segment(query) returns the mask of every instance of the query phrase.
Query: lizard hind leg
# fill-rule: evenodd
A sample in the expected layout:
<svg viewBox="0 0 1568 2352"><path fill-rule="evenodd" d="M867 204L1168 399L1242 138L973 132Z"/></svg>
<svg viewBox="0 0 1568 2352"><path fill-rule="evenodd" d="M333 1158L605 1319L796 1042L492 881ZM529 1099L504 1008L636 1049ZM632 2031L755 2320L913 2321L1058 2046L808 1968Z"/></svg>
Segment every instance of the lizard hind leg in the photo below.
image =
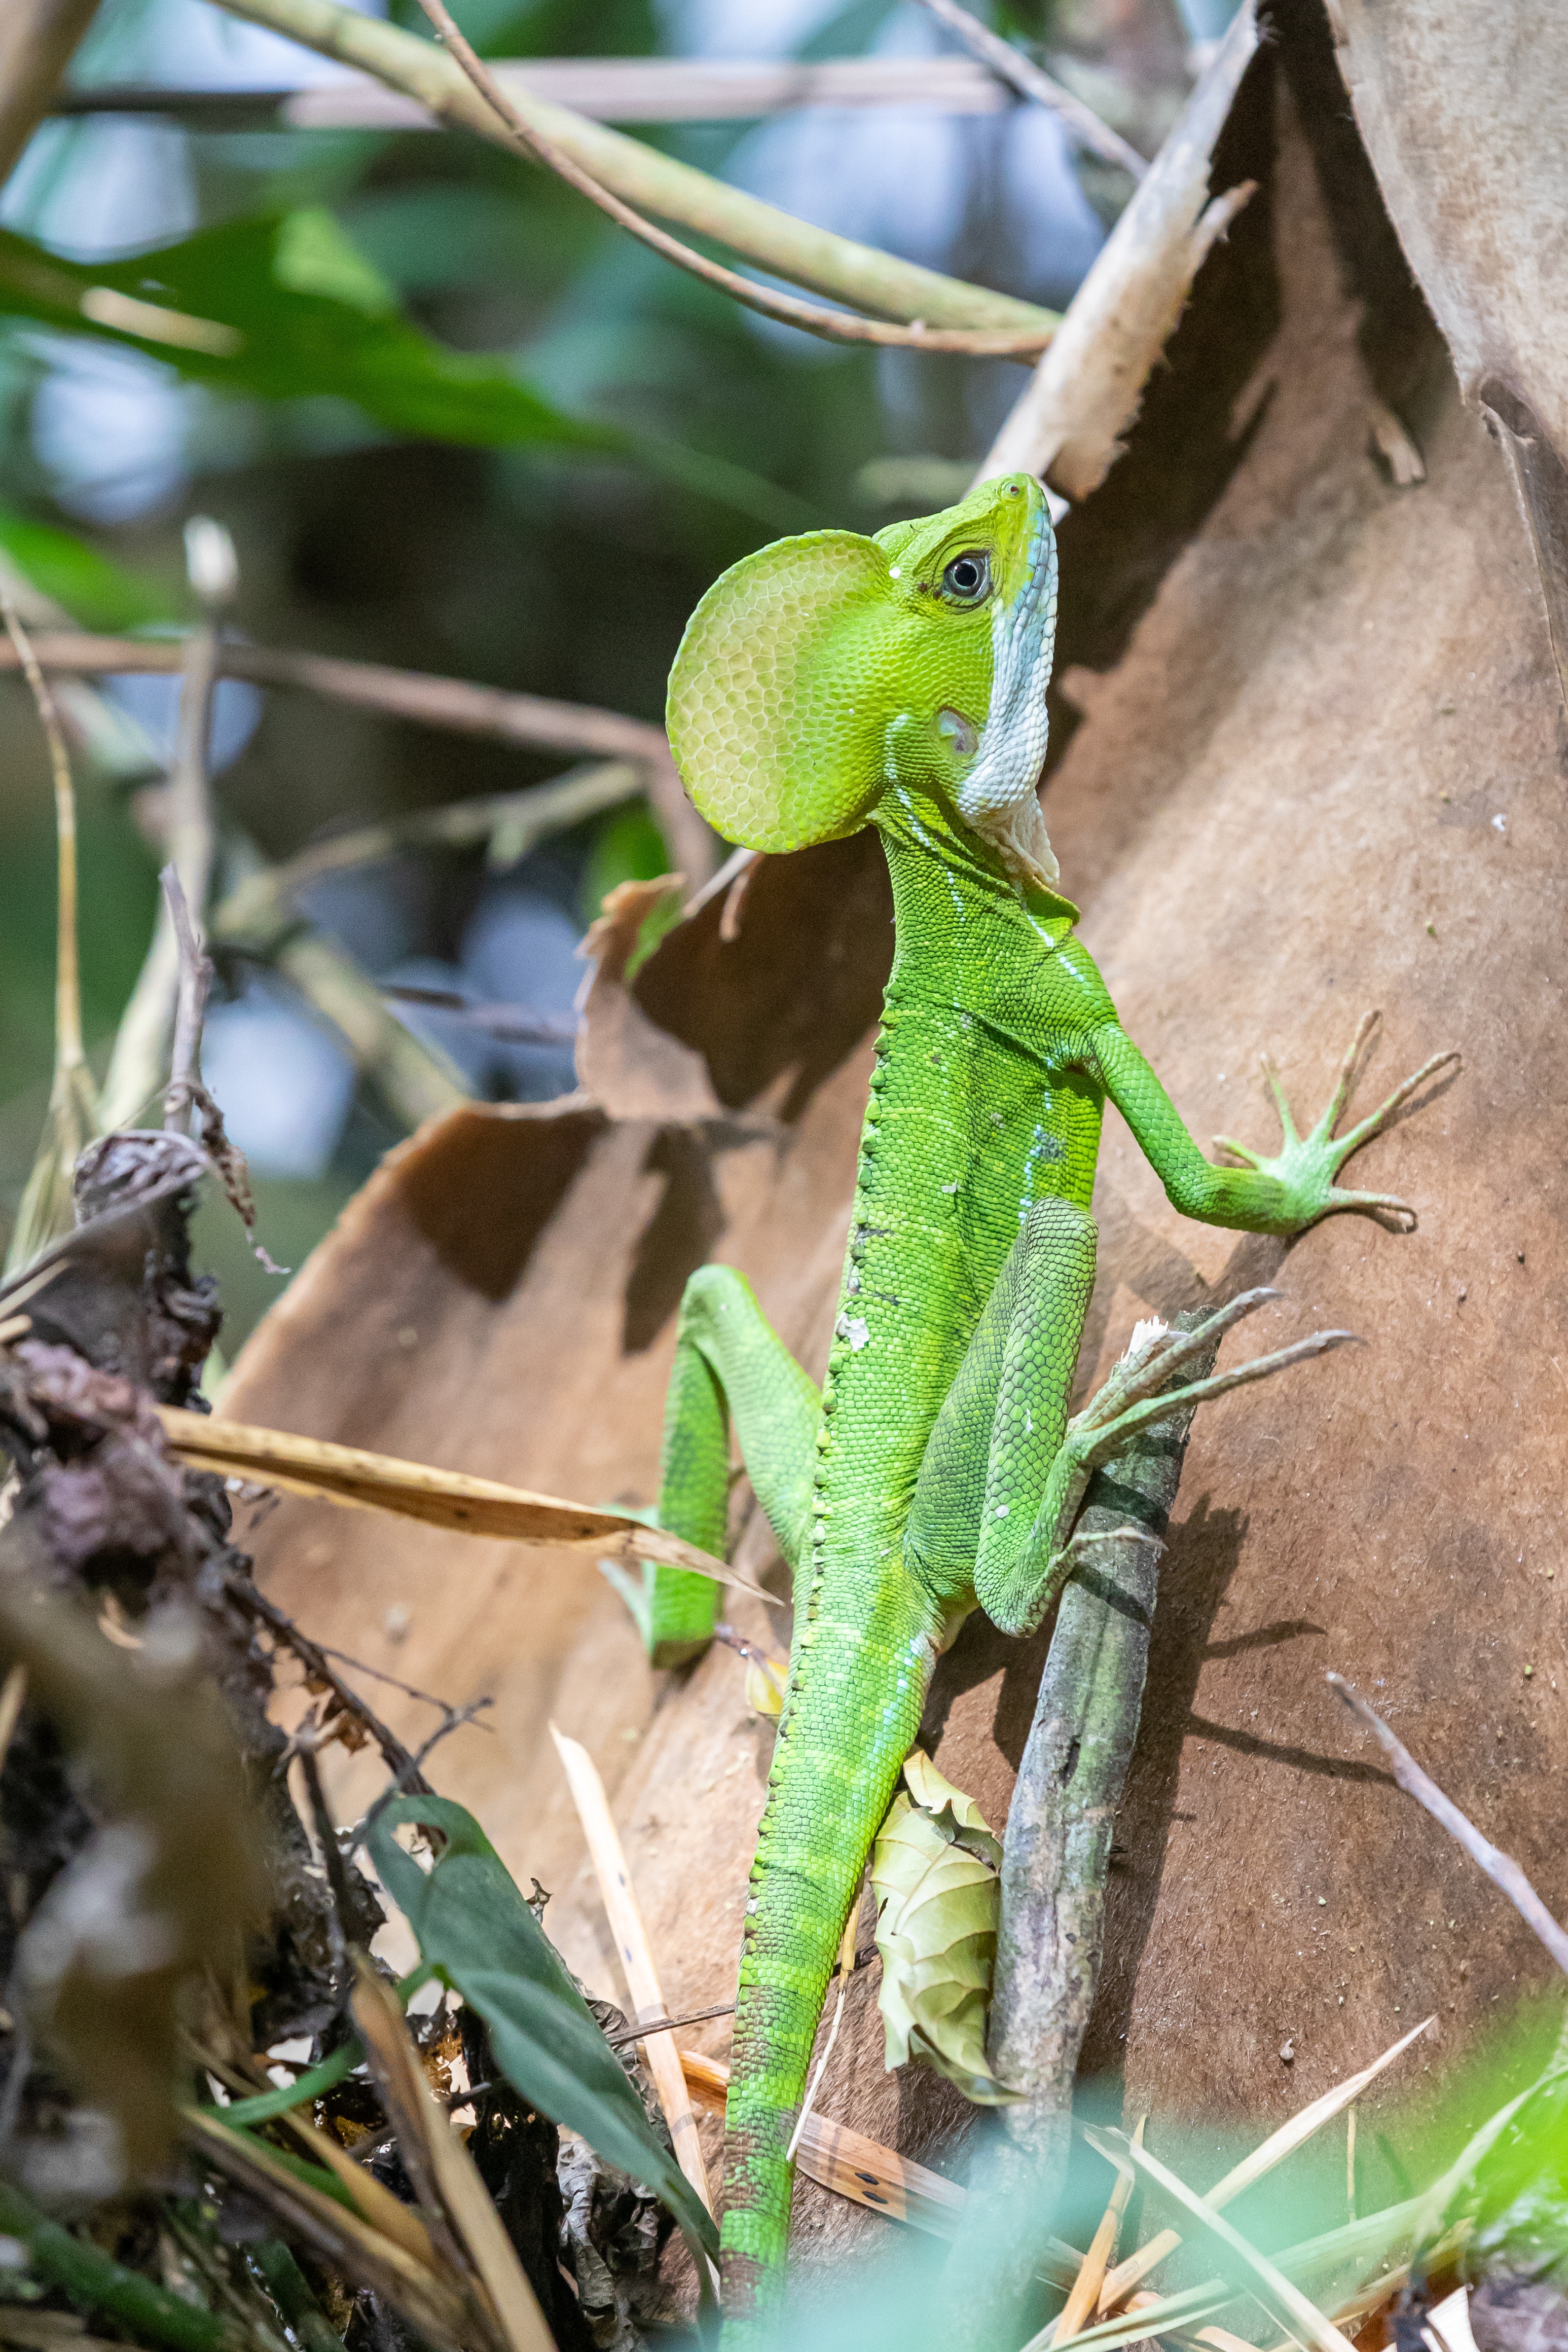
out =
<svg viewBox="0 0 1568 2352"><path fill-rule="evenodd" d="M989 1607L981 1580L985 1563L998 1551L1016 1552L1038 1509L1064 1434L1082 1330L1095 1276L1097 1232L1092 1216L1068 1201L1050 1197L1031 1206L984 1309L927 1444L910 1513L906 1543L912 1563L942 1601L966 1601L972 1592Z"/></svg>
<svg viewBox="0 0 1568 2352"><path fill-rule="evenodd" d="M667 1389L657 1524L720 1558L727 1554L731 1419L753 1486L792 1570L798 1561L810 1507L820 1392L772 1332L746 1279L732 1267L710 1264L692 1274L682 1298L674 1362ZM710 1642L722 1605L723 1587L704 1576L644 1562L641 1583L623 1574L612 1578L631 1608L653 1664L675 1666L699 1654Z"/></svg>
<svg viewBox="0 0 1568 2352"><path fill-rule="evenodd" d="M1194 1410L1196 1405L1350 1342L1355 1335L1341 1330L1322 1331L1226 1371L1182 1382L1179 1375L1192 1361L1218 1345L1234 1323L1278 1295L1267 1288L1242 1293L1208 1316L1189 1333L1158 1325L1120 1361L1084 1409L1067 1424L1033 1518L1017 1536L987 1527L976 1573L977 1596L1004 1631L1025 1633L1038 1625L1073 1569L1072 1528L1093 1471L1145 1428Z"/></svg>

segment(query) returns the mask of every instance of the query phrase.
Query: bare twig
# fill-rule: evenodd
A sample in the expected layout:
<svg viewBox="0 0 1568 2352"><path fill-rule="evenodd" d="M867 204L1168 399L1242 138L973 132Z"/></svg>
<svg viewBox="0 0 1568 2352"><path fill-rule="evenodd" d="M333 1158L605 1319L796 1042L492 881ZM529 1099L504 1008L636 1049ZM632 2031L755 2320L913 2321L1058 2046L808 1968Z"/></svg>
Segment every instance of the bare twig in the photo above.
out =
<svg viewBox="0 0 1568 2352"><path fill-rule="evenodd" d="M638 762L643 775L622 796L644 788L683 870L701 877L712 869L716 854L714 836L686 800L661 728L612 711L368 663L285 649L228 644L218 646L220 674L264 686L297 688L404 720L543 749L583 752ZM73 631L49 631L37 637L40 663L47 671L69 674L164 674L180 670L184 656L179 641L110 637ZM5 649L0 646L0 666L6 666Z"/></svg>
<svg viewBox="0 0 1568 2352"><path fill-rule="evenodd" d="M454 1014L466 1025L502 1042L550 1045L570 1045L578 1035L579 1023L573 1015L532 1014L511 1003L472 1003L456 992L383 982L381 992L391 1003L423 1006Z"/></svg>
<svg viewBox="0 0 1568 2352"><path fill-rule="evenodd" d="M925 321L929 328L1007 331L1016 336L1049 338L1055 316L1024 301L954 279L814 226L634 139L518 89L516 100L528 124L630 205L715 240L756 267L825 296L894 319ZM330 0L223 0L229 11L360 69L413 99L443 121L517 152L515 134L453 58L431 43Z"/></svg>
<svg viewBox="0 0 1568 2352"><path fill-rule="evenodd" d="M333 1667L331 1653L305 1634L293 1620L258 1590L248 1579L232 1570L225 1577L225 1591L252 1622L265 1625L277 1642L288 1648L305 1667L308 1679L329 1691L337 1709L361 1725L377 1746L389 1769L399 1776L399 1787L410 1793L431 1794L434 1792L420 1772L413 1754ZM444 1701L432 1698L429 1702L452 1713Z"/></svg>
<svg viewBox="0 0 1568 2352"><path fill-rule="evenodd" d="M1202 258L1252 191L1249 182L1209 202L1208 184L1212 152L1258 40L1253 0L1244 0L1175 127L1073 298L1052 343L979 468L978 480L1017 470L1035 472L1068 499L1083 499L1103 479L1120 449L1119 436L1137 412L1145 383L1175 327Z"/></svg>
<svg viewBox="0 0 1568 2352"><path fill-rule="evenodd" d="M605 2038L612 2048L620 2048L642 2040L648 2034L674 2030L733 2014L737 2004L731 2001L672 2017L661 2017L632 2023L618 2031L605 2032Z"/></svg>
<svg viewBox="0 0 1568 2352"><path fill-rule="evenodd" d="M1393 1731L1339 1674L1331 1672L1325 1679L1385 1749L1399 1786L1438 1821L1490 1879L1504 1892L1560 1968L1568 1973L1568 1935L1544 1905L1518 1863L1491 1843L1417 1765Z"/></svg>
<svg viewBox="0 0 1568 2352"><path fill-rule="evenodd" d="M181 646L171 646L183 677L175 753L168 799L165 844L194 925L204 921L210 889L215 839L206 770L213 699L221 667L221 613L232 598L235 579L233 548L226 532L207 518L193 518L186 530L187 571L204 616ZM182 956L169 902L164 897L148 952L119 1026L104 1089L104 1116L110 1128L129 1124L158 1088L182 989Z"/></svg>
<svg viewBox="0 0 1568 2352"><path fill-rule="evenodd" d="M478 58L442 0L419 0L438 37L510 134L511 142L523 155L550 170L644 246L753 310L831 341L985 355L1030 356L1048 344L1052 327L1009 331L929 328L919 319L906 327L833 310L765 288L703 255L650 220L597 180L537 122L525 115L516 99Z"/></svg>
<svg viewBox="0 0 1568 2352"><path fill-rule="evenodd" d="M277 1266L256 1238L256 1206L245 1155L227 1135L221 1109L203 1081L201 1071L202 1033L214 969L205 953L199 926L193 921L173 863L165 866L160 877L164 903L178 955L175 1026L170 1080L164 1095L164 1130L187 1134L193 1118L201 1144L223 1186L228 1201L244 1223L252 1252L268 1273L283 1276L289 1269Z"/></svg>
<svg viewBox="0 0 1568 2352"><path fill-rule="evenodd" d="M52 776L57 833L57 939L54 1072L42 1137L24 1195L5 1262L8 1274L25 1266L72 1223L72 1176L78 1154L99 1131L100 1109L83 1050L78 940L78 877L76 803L68 755L55 701L37 662L9 587L0 581L0 606L11 648L27 680L46 740Z"/></svg>
<svg viewBox="0 0 1568 2352"><path fill-rule="evenodd" d="M1138 1731L1161 1555L1196 1405L1235 1381L1270 1376L1343 1335L1322 1334L1218 1377L1212 1369L1222 1339L1238 1319L1274 1294L1247 1291L1218 1310L1180 1315L1173 1328L1145 1327L1082 1419L1099 1413L1128 1433L1089 1483L1073 1538L1078 1565L1063 1593L1004 1834L1001 1908L988 2051L995 2074L1021 2096L997 2114L995 2133L976 2173L997 2215L1011 2217L1007 2231L966 2231L956 2245L948 2273L954 2330L962 2346L985 2347L1035 2318L1032 2249L1066 2173L1078 2063L1098 1984L1113 1824ZM1174 1412L1164 1391L1179 1381L1185 1394Z"/></svg>
<svg viewBox="0 0 1568 2352"><path fill-rule="evenodd" d="M296 1731L286 1752L298 1761L308 1790L312 1821L331 1898L329 1915L331 1936L333 1973L342 1970L347 1958L347 1922L355 1916L352 1894L347 1880L347 1861L326 1801L317 1756L319 1736L318 1727L309 1721Z"/></svg>
<svg viewBox="0 0 1568 2352"><path fill-rule="evenodd" d="M218 648L219 673L262 686L294 687L420 724L496 738L514 743L652 762L670 757L663 729L612 711L391 667L284 648L264 647L227 640ZM178 674L184 665L183 640L123 637L65 629L34 632L34 643L40 667L47 671L86 675ZM0 647L0 667L18 667L17 659Z"/></svg>
<svg viewBox="0 0 1568 2352"><path fill-rule="evenodd" d="M1071 90L1011 44L1001 38L956 0L924 0L928 10L998 76L1023 96L1056 114L1080 146L1140 181L1149 168L1145 159Z"/></svg>
<svg viewBox="0 0 1568 2352"><path fill-rule="evenodd" d="M270 947L285 925L293 923L300 897L316 880L393 856L405 847L423 845L459 848L486 844L492 858L510 864L521 858L538 841L632 797L645 787L646 770L628 761L590 762L540 786L442 804L331 836L276 865L260 865L237 883L214 912L214 934L230 943Z"/></svg>
<svg viewBox="0 0 1568 2352"><path fill-rule="evenodd" d="M171 861L159 876L164 904L176 945L178 966L175 1025L169 1086L165 1094L164 1130L188 1133L193 1108L201 1087L201 1046L206 1003L214 971L204 951L199 929L193 919L176 866Z"/></svg>

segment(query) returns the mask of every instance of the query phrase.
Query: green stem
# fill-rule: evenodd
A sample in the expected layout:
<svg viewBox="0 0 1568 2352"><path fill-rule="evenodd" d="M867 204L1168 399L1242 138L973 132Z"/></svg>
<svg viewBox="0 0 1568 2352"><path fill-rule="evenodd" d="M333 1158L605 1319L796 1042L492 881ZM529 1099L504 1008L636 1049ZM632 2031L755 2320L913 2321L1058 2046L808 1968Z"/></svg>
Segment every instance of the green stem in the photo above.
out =
<svg viewBox="0 0 1568 2352"><path fill-rule="evenodd" d="M303 2352L341 2352L341 2340L326 2318L293 2252L279 2239L265 2239L250 2250L251 2262L286 2324L303 2347Z"/></svg>
<svg viewBox="0 0 1568 2352"><path fill-rule="evenodd" d="M138 2336L173 2352L222 2352L228 2340L225 2326L212 2313L184 2300L124 2266L41 2212L10 2183L0 2181L0 2229L26 2246L33 2271L90 2309L107 2312Z"/></svg>
<svg viewBox="0 0 1568 2352"><path fill-rule="evenodd" d="M508 79L507 90L524 119L612 193L637 208L714 239L746 261L862 310L936 329L1051 331L1056 314L1004 295L967 284L818 228L610 128L531 95ZM516 151L511 135L455 61L432 42L328 0L221 0L230 12L364 71L416 100L442 120Z"/></svg>

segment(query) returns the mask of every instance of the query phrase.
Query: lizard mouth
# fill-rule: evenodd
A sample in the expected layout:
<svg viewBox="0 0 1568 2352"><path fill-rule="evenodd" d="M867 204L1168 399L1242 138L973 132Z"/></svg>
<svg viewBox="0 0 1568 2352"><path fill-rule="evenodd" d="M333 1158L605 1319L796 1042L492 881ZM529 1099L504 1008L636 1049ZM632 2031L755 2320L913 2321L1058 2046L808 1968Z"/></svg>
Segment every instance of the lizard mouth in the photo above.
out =
<svg viewBox="0 0 1568 2352"><path fill-rule="evenodd" d="M1053 887L1060 873L1035 792L1047 745L1048 723L1045 698L1053 652L1057 600L1057 564L1054 537L1042 497L1031 518L1024 582L1010 604L998 597L993 608L993 684L989 711L979 734L977 757L956 793L956 805L963 819L998 849L1015 881Z"/></svg>

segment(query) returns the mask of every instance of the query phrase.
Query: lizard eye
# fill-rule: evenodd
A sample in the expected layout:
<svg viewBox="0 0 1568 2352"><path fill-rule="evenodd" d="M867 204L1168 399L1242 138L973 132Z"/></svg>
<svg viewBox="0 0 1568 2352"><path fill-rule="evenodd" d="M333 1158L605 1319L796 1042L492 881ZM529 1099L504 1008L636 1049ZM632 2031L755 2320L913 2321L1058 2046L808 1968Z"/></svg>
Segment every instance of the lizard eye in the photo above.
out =
<svg viewBox="0 0 1568 2352"><path fill-rule="evenodd" d="M942 577L942 591L950 601L966 605L975 604L984 597L990 586L990 563L988 555L983 550L961 553L947 564Z"/></svg>

